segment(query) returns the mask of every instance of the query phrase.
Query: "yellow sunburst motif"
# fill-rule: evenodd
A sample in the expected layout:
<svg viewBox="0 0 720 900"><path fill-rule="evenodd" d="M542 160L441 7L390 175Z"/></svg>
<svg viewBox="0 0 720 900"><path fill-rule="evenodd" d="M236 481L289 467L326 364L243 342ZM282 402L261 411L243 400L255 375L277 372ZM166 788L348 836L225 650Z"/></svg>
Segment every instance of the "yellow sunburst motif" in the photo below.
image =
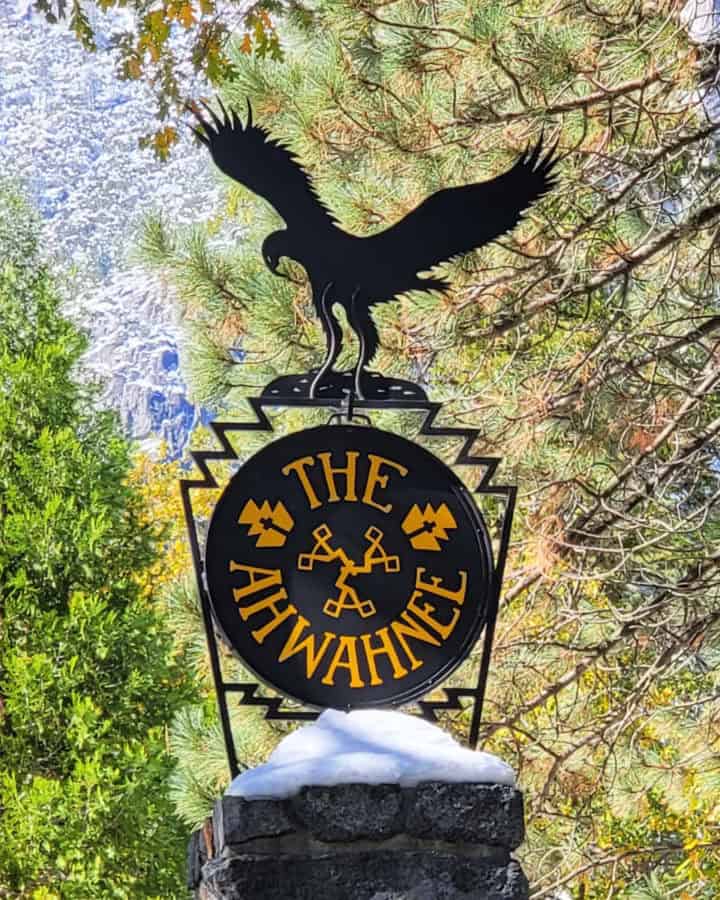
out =
<svg viewBox="0 0 720 900"><path fill-rule="evenodd" d="M402 523L402 529L408 536L413 549L436 551L442 550L440 541L448 541L448 530L457 528L457 524L451 512L444 502L435 510L428 502L423 511L416 503L412 506Z"/></svg>
<svg viewBox="0 0 720 900"><path fill-rule="evenodd" d="M255 547L283 547L288 537L294 526L294 520L282 502L278 501L273 508L267 499L259 506L251 498L244 506L238 518L239 524L250 526L248 534L257 538Z"/></svg>

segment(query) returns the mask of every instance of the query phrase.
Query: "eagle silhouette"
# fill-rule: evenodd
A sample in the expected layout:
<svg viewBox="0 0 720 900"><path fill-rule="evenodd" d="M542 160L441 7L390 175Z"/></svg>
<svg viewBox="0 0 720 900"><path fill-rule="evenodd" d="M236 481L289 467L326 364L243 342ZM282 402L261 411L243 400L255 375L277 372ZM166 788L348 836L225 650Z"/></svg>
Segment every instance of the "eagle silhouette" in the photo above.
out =
<svg viewBox="0 0 720 900"><path fill-rule="evenodd" d="M191 108L200 127L193 129L221 171L269 202L285 222L287 228L272 232L263 242L262 253L266 266L276 275L281 256L302 264L310 280L314 305L323 325L327 344L325 358L309 389L312 398L332 370L342 345L342 330L332 308L336 303L345 308L348 322L358 337L359 351L352 381L356 398L363 399L363 378L379 344L378 332L370 311L374 304L386 302L407 291L445 291L450 285L445 279L417 274L485 245L516 227L524 211L553 187L556 144L544 153L542 136L533 148L527 150L508 171L491 180L436 191L392 227L365 238L346 233L318 196L308 176L293 153L261 127L254 125L250 101L245 124L218 99L219 113L203 102L204 115L195 107Z"/></svg>

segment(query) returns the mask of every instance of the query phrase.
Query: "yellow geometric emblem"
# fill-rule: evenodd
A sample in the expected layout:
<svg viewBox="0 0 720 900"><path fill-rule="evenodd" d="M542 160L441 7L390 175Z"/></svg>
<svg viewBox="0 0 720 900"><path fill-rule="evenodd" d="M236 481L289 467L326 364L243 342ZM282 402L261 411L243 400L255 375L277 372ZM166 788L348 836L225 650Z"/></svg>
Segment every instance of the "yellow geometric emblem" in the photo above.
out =
<svg viewBox="0 0 720 900"><path fill-rule="evenodd" d="M247 501L240 514L238 520L239 524L250 526L248 534L252 536L257 536L256 547L282 547L286 542L288 536L294 525L294 520L282 502L278 501L273 508L266 499L259 507L252 499Z"/></svg>
<svg viewBox="0 0 720 900"><path fill-rule="evenodd" d="M398 556L389 556L382 547L383 531L371 525L364 534L369 545L364 552L362 564L357 564L350 558L342 547L336 549L329 543L333 535L327 524L323 524L314 529L312 533L316 543L310 553L303 553L298 556L297 566L300 571L312 571L316 562L328 562L339 561L342 567L334 585L340 590L337 598L328 598L323 608L326 615L337 618L345 611L355 611L364 619L376 613L376 607L371 599L362 600L356 589L347 583L349 577L370 573L375 566L382 565L386 573L399 572L400 562Z"/></svg>
<svg viewBox="0 0 720 900"><path fill-rule="evenodd" d="M448 530L457 528L456 522L451 512L444 502L435 511L428 502L423 511L416 503L412 506L402 523L402 529L408 535L412 547L419 550L439 551L441 547L440 541L448 541Z"/></svg>

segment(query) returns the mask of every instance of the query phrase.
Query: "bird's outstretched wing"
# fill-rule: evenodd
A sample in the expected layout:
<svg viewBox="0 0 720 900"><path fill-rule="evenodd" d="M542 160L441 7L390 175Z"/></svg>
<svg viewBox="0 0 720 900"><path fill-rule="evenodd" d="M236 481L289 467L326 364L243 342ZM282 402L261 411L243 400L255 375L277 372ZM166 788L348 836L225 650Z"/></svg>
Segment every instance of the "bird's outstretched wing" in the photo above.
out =
<svg viewBox="0 0 720 900"><path fill-rule="evenodd" d="M543 155L542 136L534 148L525 152L510 170L491 180L438 191L427 198L403 219L386 230L369 238L373 253L392 262L398 271L415 273L428 270L438 264L478 248L508 232L519 222L524 211L554 186L553 167L557 161L554 146Z"/></svg>
<svg viewBox="0 0 720 900"><path fill-rule="evenodd" d="M320 222L327 227L333 221L328 211L320 202L307 175L290 150L270 137L267 131L253 124L249 100L247 121L244 126L234 111L228 112L218 99L219 114L203 102L204 115L195 107L190 108L201 127L193 129L198 138L208 147L215 163L223 172L269 202L290 227L297 225L304 229L315 227Z"/></svg>

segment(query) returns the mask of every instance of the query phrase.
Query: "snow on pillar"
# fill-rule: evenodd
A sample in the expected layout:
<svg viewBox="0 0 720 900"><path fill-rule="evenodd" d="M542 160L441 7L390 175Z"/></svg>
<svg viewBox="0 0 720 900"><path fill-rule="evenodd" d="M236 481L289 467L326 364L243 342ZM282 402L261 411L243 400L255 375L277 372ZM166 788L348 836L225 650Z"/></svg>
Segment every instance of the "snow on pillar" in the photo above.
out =
<svg viewBox="0 0 720 900"><path fill-rule="evenodd" d="M282 741L265 765L241 774L217 803L211 820L191 838L190 850L190 886L199 900L380 900L527 900L528 885L519 863L510 856L524 838L523 802L511 769L496 757L462 748L441 730L418 719L392 712L359 711L348 714L327 710L314 725L299 729Z"/></svg>

